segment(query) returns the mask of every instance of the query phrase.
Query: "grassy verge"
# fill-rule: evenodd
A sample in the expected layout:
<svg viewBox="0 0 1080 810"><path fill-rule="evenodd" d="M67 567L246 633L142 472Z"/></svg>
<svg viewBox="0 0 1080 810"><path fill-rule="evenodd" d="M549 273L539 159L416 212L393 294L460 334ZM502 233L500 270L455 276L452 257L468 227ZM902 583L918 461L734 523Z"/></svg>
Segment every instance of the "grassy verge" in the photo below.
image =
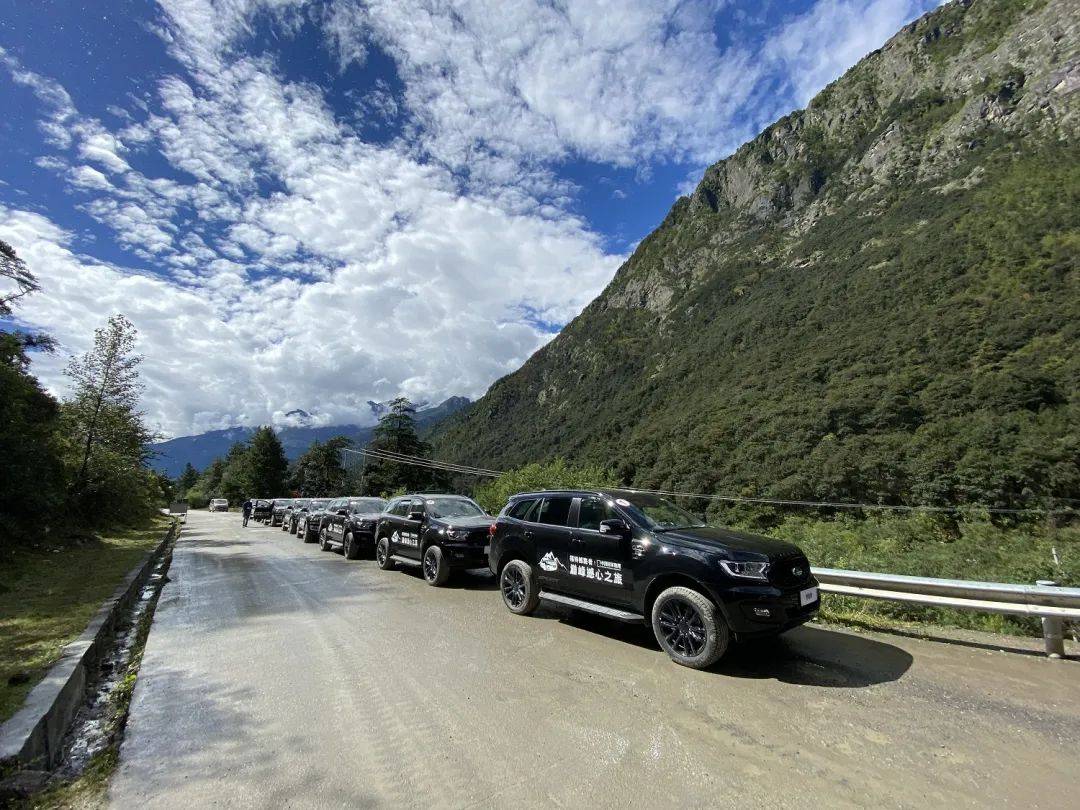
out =
<svg viewBox="0 0 1080 810"><path fill-rule="evenodd" d="M0 558L0 721L7 719L20 707L27 694L40 680L59 656L63 646L79 636L95 613L147 551L160 541L169 524L169 519L160 517L143 527L102 537L82 540L78 544L59 547L16 548L5 550Z"/></svg>
<svg viewBox="0 0 1080 810"><path fill-rule="evenodd" d="M1051 527L1043 523L1001 525L973 516L958 520L927 514L874 516L859 519L848 515L826 520L790 516L764 529L758 521L744 521L742 527L794 542L804 550L813 566L932 577L1032 584L1039 579L1052 579L1062 585L1080 586L1080 526ZM824 620L875 627L921 623L1008 634L1041 636L1041 626L1037 619L828 595L821 606Z"/></svg>

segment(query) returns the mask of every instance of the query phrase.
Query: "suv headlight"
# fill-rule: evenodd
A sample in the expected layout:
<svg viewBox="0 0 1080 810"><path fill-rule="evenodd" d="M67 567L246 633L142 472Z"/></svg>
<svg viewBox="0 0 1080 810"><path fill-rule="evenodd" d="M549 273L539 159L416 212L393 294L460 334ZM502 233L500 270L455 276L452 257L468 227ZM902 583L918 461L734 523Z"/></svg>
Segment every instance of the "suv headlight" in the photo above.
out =
<svg viewBox="0 0 1080 810"><path fill-rule="evenodd" d="M462 529L448 529L446 534L453 539L458 540L463 540L467 538L469 533L468 530Z"/></svg>
<svg viewBox="0 0 1080 810"><path fill-rule="evenodd" d="M735 561L723 560L719 563L725 571L730 575L735 577L759 580L766 580L770 564L766 561Z"/></svg>

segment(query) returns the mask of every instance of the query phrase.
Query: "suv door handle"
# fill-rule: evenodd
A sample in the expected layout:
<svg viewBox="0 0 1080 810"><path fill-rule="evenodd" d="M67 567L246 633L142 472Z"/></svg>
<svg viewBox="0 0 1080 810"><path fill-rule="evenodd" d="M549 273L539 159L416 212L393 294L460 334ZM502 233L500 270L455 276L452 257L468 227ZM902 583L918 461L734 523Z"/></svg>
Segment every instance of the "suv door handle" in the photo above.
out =
<svg viewBox="0 0 1080 810"><path fill-rule="evenodd" d="M523 534L526 539L531 539L533 536L533 532L529 530L525 530Z"/></svg>

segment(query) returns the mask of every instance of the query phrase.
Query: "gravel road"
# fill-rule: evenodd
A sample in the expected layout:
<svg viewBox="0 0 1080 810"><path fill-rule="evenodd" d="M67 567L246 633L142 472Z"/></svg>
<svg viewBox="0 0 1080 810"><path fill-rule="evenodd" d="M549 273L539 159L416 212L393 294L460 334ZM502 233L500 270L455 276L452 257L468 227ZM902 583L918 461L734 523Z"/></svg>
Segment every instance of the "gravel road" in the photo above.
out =
<svg viewBox="0 0 1080 810"><path fill-rule="evenodd" d="M776 641L737 648L708 673L679 668L661 652L646 629L549 609L524 619L504 610L491 575L470 571L438 590L410 571L381 572L371 560L350 561L258 523L242 529L238 514L189 514L149 637L110 799L117 807L503 807L707 807L980 806L1059 807L1080 802L1080 663L999 650L979 639L949 643L807 625Z"/></svg>

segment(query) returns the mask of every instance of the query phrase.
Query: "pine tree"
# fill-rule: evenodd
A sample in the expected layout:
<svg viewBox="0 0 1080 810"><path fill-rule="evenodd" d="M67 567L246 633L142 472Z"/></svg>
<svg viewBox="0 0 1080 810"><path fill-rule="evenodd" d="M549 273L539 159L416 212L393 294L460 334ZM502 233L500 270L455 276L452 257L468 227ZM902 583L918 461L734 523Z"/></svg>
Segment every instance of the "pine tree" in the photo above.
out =
<svg viewBox="0 0 1080 810"><path fill-rule="evenodd" d="M415 407L407 398L398 397L390 403L388 412L381 418L368 445L369 449L413 456L427 457L431 447L418 436L415 423ZM364 494L386 495L402 491L416 491L427 488L440 488L445 486L444 476L427 468L393 461L369 459L363 477Z"/></svg>
<svg viewBox="0 0 1080 810"><path fill-rule="evenodd" d="M216 486L213 488L211 497L224 498L231 504L240 503L247 498L252 496L255 486L253 482L250 446L242 441L232 445L221 464ZM284 490L280 487L275 494L279 494Z"/></svg>
<svg viewBox="0 0 1080 810"><path fill-rule="evenodd" d="M289 465L282 444L271 427L263 426L256 431L251 440L246 453L248 483L250 487L246 493L249 497L264 498L282 497L286 488L286 477Z"/></svg>
<svg viewBox="0 0 1080 810"><path fill-rule="evenodd" d="M345 489L346 471L342 457L342 450L351 446L351 440L344 436L336 436L323 443L314 441L309 448L297 461L293 469L292 482L295 489L307 497L329 497L342 495Z"/></svg>
<svg viewBox="0 0 1080 810"><path fill-rule="evenodd" d="M184 497L188 491L195 485L198 480L199 476L198 472L190 462L187 462L181 474L177 479L175 484L179 497Z"/></svg>

